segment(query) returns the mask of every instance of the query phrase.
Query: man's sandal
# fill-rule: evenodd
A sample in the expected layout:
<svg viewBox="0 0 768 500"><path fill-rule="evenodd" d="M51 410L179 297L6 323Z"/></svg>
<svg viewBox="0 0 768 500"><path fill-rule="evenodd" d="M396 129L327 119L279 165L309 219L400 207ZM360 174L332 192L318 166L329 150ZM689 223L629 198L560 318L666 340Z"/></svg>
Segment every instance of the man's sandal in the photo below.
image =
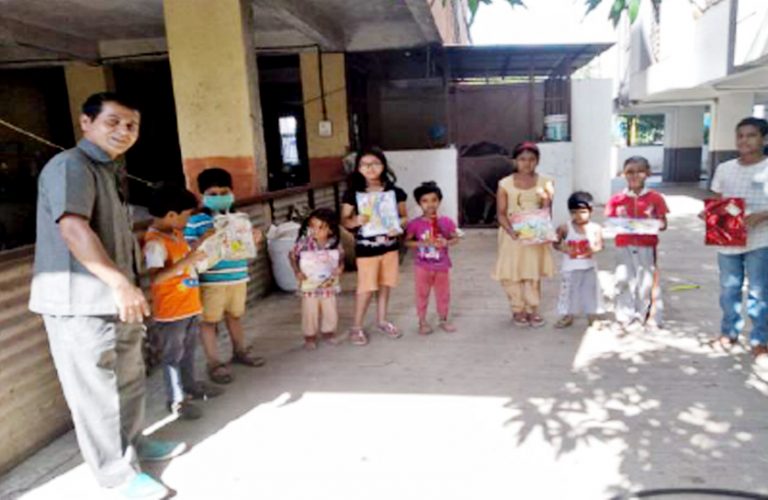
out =
<svg viewBox="0 0 768 500"><path fill-rule="evenodd" d="M213 365L208 365L208 375L212 382L219 384L228 384L232 382L232 376L226 364L222 363L218 363Z"/></svg>
<svg viewBox="0 0 768 500"><path fill-rule="evenodd" d="M264 358L257 356L252 353L251 346L241 350L236 350L233 355L231 362L251 367L258 367L263 366L266 362Z"/></svg>

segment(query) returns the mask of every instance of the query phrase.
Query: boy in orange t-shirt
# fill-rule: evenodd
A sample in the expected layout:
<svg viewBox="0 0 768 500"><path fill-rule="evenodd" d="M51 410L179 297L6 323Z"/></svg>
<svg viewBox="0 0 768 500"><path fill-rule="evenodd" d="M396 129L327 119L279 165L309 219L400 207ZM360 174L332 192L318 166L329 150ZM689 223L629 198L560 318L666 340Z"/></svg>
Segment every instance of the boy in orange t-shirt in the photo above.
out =
<svg viewBox="0 0 768 500"><path fill-rule="evenodd" d="M194 360L196 341L199 334L199 316L202 310L198 278L194 265L206 257L201 251L192 251L183 234L183 230L191 213L198 205L194 195L185 189L172 186L157 189L148 209L154 220L145 236L144 257L151 276L151 292L154 323L153 333L159 341L161 348L162 365L169 411L179 418L190 420L200 418L202 412L198 407L188 402L187 396L196 399L215 397L223 390L198 383L194 377Z"/></svg>

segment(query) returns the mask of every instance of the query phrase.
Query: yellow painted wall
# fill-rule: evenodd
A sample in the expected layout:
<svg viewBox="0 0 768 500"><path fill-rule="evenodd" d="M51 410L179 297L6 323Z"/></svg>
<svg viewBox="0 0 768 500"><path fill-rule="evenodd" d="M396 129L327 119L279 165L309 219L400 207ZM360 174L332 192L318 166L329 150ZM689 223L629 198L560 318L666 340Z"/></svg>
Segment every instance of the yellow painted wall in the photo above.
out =
<svg viewBox="0 0 768 500"><path fill-rule="evenodd" d="M79 118L83 102L92 94L106 91L113 88L111 69L105 66L94 66L78 62L73 62L65 66L65 75L69 101L70 113L72 118L73 128L76 139L80 139L82 135L79 123Z"/></svg>
<svg viewBox="0 0 768 500"><path fill-rule="evenodd" d="M307 137L308 154L310 158L323 158L344 156L347 152L349 145L349 132L345 70L345 61L343 53L329 53L323 54L323 69L328 119L333 123L333 133L331 137L320 137L318 130L318 124L323 119L318 64L318 52L305 52L300 55L301 76Z"/></svg>
<svg viewBox="0 0 768 500"><path fill-rule="evenodd" d="M257 74L249 74L247 58L255 58L246 39L252 33L244 33L244 13L239 0L164 0L166 32L182 154L185 159L216 156L254 156L255 138L250 85L258 89ZM262 123L259 112L258 127Z"/></svg>

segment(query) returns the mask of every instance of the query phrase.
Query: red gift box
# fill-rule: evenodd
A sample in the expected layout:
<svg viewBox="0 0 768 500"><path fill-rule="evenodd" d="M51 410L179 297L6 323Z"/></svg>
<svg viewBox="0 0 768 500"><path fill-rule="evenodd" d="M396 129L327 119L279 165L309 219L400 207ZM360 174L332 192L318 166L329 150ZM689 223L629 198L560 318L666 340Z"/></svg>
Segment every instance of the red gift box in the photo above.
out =
<svg viewBox="0 0 768 500"><path fill-rule="evenodd" d="M705 199L705 219L706 223L705 244L717 246L747 246L747 232L745 222L745 200L740 198Z"/></svg>
<svg viewBox="0 0 768 500"><path fill-rule="evenodd" d="M590 243L587 239L574 241L569 242L568 246L568 250L569 256L573 259L579 259L588 258L592 255Z"/></svg>

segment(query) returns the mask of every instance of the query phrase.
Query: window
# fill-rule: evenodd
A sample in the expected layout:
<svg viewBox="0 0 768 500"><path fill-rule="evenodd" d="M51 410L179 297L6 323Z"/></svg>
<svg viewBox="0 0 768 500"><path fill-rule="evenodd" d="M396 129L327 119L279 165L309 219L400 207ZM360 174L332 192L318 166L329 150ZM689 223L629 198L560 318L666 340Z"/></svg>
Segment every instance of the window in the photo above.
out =
<svg viewBox="0 0 768 500"><path fill-rule="evenodd" d="M279 130L281 138L281 142L282 148L281 152L283 165L288 165L293 166L300 165L299 154L297 142L297 119L293 116L284 116L279 118Z"/></svg>

